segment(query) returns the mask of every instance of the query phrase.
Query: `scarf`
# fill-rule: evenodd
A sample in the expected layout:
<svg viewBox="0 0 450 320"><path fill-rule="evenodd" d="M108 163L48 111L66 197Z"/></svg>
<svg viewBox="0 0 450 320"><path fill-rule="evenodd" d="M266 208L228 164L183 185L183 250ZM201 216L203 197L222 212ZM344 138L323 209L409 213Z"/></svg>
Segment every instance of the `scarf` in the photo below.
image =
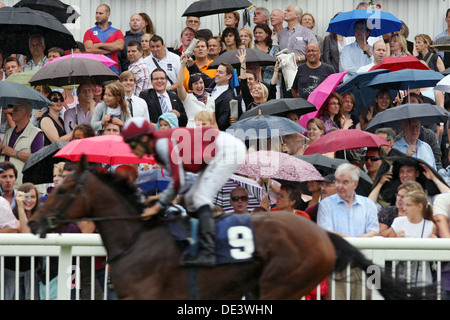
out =
<svg viewBox="0 0 450 320"><path fill-rule="evenodd" d="M193 93L194 95L197 99L199 101L205 104L206 104L206 98L207 96L205 90L202 95L198 95L194 93Z"/></svg>

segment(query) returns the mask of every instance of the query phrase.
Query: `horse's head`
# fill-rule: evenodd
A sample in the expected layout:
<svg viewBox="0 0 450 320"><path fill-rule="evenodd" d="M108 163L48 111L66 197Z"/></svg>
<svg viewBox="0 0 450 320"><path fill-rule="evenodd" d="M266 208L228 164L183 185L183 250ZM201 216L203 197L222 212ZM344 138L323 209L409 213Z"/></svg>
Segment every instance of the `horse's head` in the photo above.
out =
<svg viewBox="0 0 450 320"><path fill-rule="evenodd" d="M83 190L83 187L90 173L87 169L87 164L86 157L83 156L76 169L64 178L64 180L52 191L47 199L39 206L38 210L29 221L29 225L33 234L39 234L43 239L47 233L56 231L59 228L77 219L85 217L89 210L86 196Z"/></svg>

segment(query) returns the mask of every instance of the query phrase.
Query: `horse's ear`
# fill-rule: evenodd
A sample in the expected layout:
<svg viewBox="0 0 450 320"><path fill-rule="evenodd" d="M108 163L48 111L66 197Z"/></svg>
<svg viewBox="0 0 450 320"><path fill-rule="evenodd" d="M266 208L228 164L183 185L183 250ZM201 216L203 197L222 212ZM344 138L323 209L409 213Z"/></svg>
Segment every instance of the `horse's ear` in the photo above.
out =
<svg viewBox="0 0 450 320"><path fill-rule="evenodd" d="M84 153L81 157L80 161L78 163L78 171L81 172L85 171L87 168L88 164L87 159L87 157Z"/></svg>

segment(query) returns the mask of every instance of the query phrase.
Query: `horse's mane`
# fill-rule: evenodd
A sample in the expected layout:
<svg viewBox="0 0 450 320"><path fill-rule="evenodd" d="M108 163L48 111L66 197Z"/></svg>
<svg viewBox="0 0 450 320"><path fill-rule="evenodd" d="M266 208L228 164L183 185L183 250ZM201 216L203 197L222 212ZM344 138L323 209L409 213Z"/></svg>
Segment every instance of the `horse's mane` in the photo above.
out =
<svg viewBox="0 0 450 320"><path fill-rule="evenodd" d="M96 177L102 182L114 190L125 199L130 206L139 214L143 211L144 205L141 201L138 187L136 185L132 184L126 179L118 175L112 173L105 170L100 170L91 170L95 177Z"/></svg>

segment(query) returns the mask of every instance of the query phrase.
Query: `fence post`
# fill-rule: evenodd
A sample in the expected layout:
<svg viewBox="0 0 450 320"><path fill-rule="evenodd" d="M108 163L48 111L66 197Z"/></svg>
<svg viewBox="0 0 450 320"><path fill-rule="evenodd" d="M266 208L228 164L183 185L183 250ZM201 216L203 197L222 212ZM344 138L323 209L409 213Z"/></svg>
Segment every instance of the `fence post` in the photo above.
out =
<svg viewBox="0 0 450 320"><path fill-rule="evenodd" d="M71 300L72 278L72 246L68 245L62 245L60 249L60 254L58 264L58 283L57 300Z"/></svg>

